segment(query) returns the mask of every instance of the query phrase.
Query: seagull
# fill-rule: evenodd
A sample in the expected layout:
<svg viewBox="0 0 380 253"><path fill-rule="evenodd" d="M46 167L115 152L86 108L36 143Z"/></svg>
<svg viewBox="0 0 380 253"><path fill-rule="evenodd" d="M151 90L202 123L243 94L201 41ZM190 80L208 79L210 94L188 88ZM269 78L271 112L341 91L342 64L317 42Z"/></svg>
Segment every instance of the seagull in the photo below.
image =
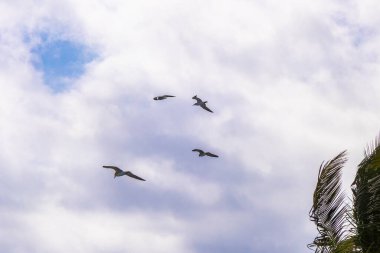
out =
<svg viewBox="0 0 380 253"><path fill-rule="evenodd" d="M132 172L128 171L124 171L119 168L115 166L103 166L103 168L106 168L115 170L114 179L115 177L119 177L125 175L126 175L139 180L145 181L145 180L133 174Z"/></svg>
<svg viewBox="0 0 380 253"><path fill-rule="evenodd" d="M195 95L195 96L192 97L193 100L194 98L197 102L194 104L192 105L197 105L202 107L204 109L212 113L213 113L213 111L209 109L206 105L207 101L203 101Z"/></svg>
<svg viewBox="0 0 380 253"><path fill-rule="evenodd" d="M155 100L163 100L169 97L174 97L176 96L168 95L162 95L164 96L159 96L152 98Z"/></svg>
<svg viewBox="0 0 380 253"><path fill-rule="evenodd" d="M216 157L220 157L217 155L213 154L209 152L205 152L202 150L198 149L194 149L191 151L195 152L199 152L199 156L201 157L205 156Z"/></svg>

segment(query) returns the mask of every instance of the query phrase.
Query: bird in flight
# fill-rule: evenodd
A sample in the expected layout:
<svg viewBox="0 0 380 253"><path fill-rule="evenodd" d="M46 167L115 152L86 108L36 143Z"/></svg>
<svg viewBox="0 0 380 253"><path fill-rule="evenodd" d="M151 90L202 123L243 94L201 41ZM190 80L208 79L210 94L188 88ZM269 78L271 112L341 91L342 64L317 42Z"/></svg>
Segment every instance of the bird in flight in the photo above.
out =
<svg viewBox="0 0 380 253"><path fill-rule="evenodd" d="M121 176L126 175L130 177L134 178L138 180L145 181L145 180L133 174L132 172L128 171L124 171L119 168L115 166L103 166L103 168L112 169L115 171L114 178L116 177L120 177Z"/></svg>
<svg viewBox="0 0 380 253"><path fill-rule="evenodd" d="M163 96L159 96L152 98L155 100L163 100L168 98L169 97L174 97L176 96L168 95L161 95Z"/></svg>
<svg viewBox="0 0 380 253"><path fill-rule="evenodd" d="M202 107L203 109L208 111L212 113L213 113L213 111L209 109L206 105L207 101L203 101L195 95L195 96L192 97L193 100L194 98L197 102L194 104L192 105L197 105Z"/></svg>
<svg viewBox="0 0 380 253"><path fill-rule="evenodd" d="M216 157L220 157L217 155L213 154L209 152L205 152L202 150L198 149L194 149L191 151L195 152L199 152L199 156L201 157L205 156Z"/></svg>

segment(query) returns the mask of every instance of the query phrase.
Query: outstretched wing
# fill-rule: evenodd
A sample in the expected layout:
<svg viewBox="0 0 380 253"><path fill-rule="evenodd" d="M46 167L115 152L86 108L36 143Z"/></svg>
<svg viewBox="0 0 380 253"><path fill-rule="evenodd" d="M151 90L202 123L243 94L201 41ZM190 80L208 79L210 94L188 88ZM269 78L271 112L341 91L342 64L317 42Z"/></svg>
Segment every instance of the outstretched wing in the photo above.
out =
<svg viewBox="0 0 380 253"><path fill-rule="evenodd" d="M106 168L115 170L115 172L122 172L122 170L115 166L103 166L103 168Z"/></svg>
<svg viewBox="0 0 380 253"><path fill-rule="evenodd" d="M201 107L206 110L212 113L214 112L208 108L205 104L202 104Z"/></svg>
<svg viewBox="0 0 380 253"><path fill-rule="evenodd" d="M213 157L220 157L217 155L213 154L209 152L204 153L208 156Z"/></svg>
<svg viewBox="0 0 380 253"><path fill-rule="evenodd" d="M191 98L194 99L198 102L196 103L202 103L203 101L196 96L198 95L196 95Z"/></svg>
<svg viewBox="0 0 380 253"><path fill-rule="evenodd" d="M130 176L131 177L142 181L146 181L146 180L135 175L129 171L125 173L127 174L126 175Z"/></svg>
<svg viewBox="0 0 380 253"><path fill-rule="evenodd" d="M169 97L174 97L176 96L168 95L161 95L163 96L159 96L152 98L155 100L163 100Z"/></svg>
<svg viewBox="0 0 380 253"><path fill-rule="evenodd" d="M202 156L204 153L204 151L199 149L194 149L191 151L195 152L199 152L199 156Z"/></svg>

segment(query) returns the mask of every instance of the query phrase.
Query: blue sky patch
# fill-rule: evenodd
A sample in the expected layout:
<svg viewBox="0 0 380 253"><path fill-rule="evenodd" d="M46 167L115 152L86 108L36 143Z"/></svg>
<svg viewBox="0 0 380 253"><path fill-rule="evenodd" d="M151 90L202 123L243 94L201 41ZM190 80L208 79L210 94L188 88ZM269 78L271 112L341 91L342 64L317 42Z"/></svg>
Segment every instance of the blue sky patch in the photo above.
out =
<svg viewBox="0 0 380 253"><path fill-rule="evenodd" d="M57 39L49 39L49 37L41 34L40 39L41 42L31 49L34 56L32 63L36 69L43 72L44 79L44 83L48 86L55 92L60 92L70 87L72 82L83 74L85 70L85 65L90 62L95 58L95 53L84 45L73 41Z"/></svg>

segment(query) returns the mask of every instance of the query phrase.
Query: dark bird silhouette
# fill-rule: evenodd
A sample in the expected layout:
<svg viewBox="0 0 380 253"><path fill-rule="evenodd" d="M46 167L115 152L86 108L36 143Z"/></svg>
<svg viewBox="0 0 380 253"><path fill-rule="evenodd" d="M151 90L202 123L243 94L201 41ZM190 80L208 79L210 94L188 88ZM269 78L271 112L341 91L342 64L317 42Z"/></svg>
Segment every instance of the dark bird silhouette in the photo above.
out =
<svg viewBox="0 0 380 253"><path fill-rule="evenodd" d="M128 171L124 171L119 168L115 166L103 166L103 168L112 169L115 171L114 178L116 177L120 177L121 176L126 175L133 178L140 180L145 181L145 180L133 174L132 172Z"/></svg>
<svg viewBox="0 0 380 253"><path fill-rule="evenodd" d="M195 95L195 96L192 97L193 100L194 98L197 102L194 104L192 105L197 105L201 107L205 110L209 111L209 112L213 113L213 111L209 109L206 105L207 101L203 101Z"/></svg>
<svg viewBox="0 0 380 253"><path fill-rule="evenodd" d="M217 155L213 154L209 152L205 152L202 150L198 149L194 149L191 151L195 152L199 152L199 156L201 157L205 156L216 157L220 157Z"/></svg>
<svg viewBox="0 0 380 253"><path fill-rule="evenodd" d="M163 96L159 96L152 98L155 100L163 100L168 98L169 97L174 97L176 96L168 95L161 95Z"/></svg>

